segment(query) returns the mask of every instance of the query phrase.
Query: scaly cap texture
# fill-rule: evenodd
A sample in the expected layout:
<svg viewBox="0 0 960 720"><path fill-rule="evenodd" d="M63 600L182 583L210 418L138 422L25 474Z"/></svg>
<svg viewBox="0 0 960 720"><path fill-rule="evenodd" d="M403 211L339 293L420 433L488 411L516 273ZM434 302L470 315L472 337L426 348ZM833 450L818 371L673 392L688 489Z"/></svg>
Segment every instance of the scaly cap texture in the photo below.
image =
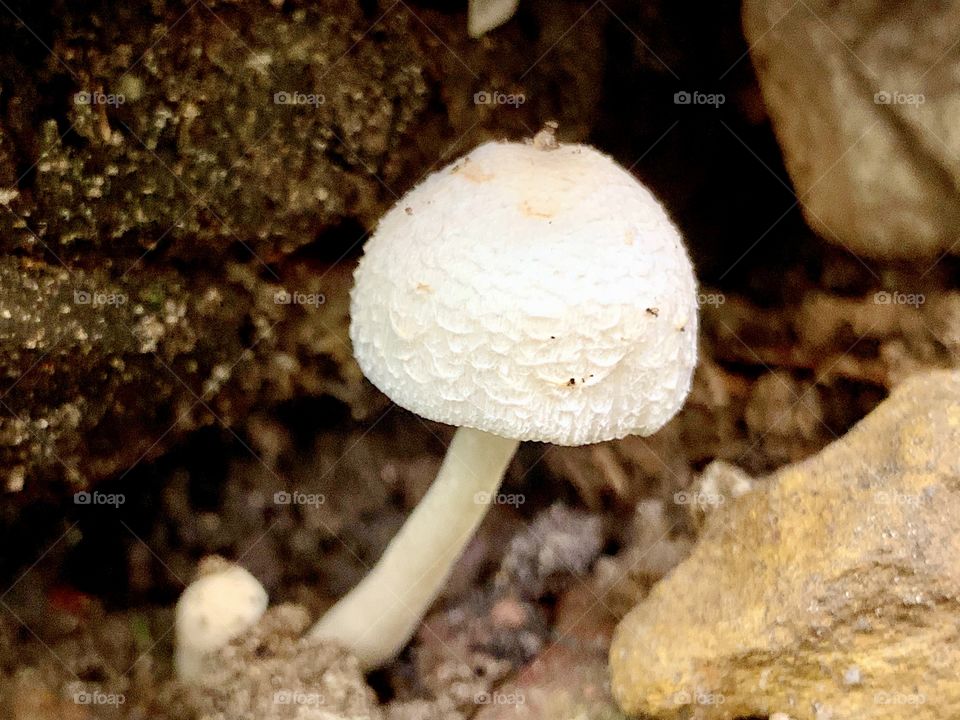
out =
<svg viewBox="0 0 960 720"><path fill-rule="evenodd" d="M534 144L491 142L432 174L402 198L382 219L356 271L350 332L356 358L367 377L397 404L428 419L517 439L575 446L656 431L678 411L688 393L696 360L697 320L696 280L678 232L652 194L612 159L587 145L562 145L548 149Z"/></svg>

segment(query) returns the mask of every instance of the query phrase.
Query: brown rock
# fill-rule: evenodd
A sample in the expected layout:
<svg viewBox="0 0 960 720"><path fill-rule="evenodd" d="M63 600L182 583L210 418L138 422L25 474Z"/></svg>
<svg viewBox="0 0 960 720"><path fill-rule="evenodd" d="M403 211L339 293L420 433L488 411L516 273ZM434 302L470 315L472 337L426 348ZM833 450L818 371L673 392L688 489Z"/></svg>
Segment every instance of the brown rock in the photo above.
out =
<svg viewBox="0 0 960 720"><path fill-rule="evenodd" d="M626 711L665 717L731 718L785 712L798 720L837 718L930 720L960 715L960 687L956 598L960 595L960 547L955 522L960 515L960 373L934 372L910 378L847 435L812 458L774 473L759 489L727 502L709 516L695 552L626 617L616 631L610 654L613 691Z"/></svg>

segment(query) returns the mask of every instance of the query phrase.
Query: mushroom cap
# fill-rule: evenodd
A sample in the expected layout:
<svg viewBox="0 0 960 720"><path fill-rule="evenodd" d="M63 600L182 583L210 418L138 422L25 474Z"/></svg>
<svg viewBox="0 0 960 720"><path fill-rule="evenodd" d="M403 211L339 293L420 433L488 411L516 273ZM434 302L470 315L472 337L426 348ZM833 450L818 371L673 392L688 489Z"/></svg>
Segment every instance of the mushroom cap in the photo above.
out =
<svg viewBox="0 0 960 720"><path fill-rule="evenodd" d="M267 608L268 602L267 593L257 579L245 569L236 565L224 563L200 576L185 589L177 604L175 614L177 668L180 676L192 676L198 672L200 660L204 654L216 651L256 624Z"/></svg>
<svg viewBox="0 0 960 720"><path fill-rule="evenodd" d="M365 375L395 403L425 418L453 425L471 427L508 438L576 445L656 432L678 411L689 390L697 353L697 285L679 233L653 195L615 161L590 146L490 142L424 179L383 216L355 272L350 333L356 358Z"/></svg>

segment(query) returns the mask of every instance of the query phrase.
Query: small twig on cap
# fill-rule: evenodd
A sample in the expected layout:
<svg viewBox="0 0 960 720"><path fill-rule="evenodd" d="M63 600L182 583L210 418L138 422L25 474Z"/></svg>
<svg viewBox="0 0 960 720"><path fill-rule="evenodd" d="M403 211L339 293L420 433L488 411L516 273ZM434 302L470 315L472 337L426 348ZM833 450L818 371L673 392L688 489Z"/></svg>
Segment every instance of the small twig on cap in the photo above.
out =
<svg viewBox="0 0 960 720"><path fill-rule="evenodd" d="M543 128L534 136L533 141L534 146L543 150L553 150L559 148L559 143L556 136L557 131L559 127L559 123L553 120L545 121Z"/></svg>

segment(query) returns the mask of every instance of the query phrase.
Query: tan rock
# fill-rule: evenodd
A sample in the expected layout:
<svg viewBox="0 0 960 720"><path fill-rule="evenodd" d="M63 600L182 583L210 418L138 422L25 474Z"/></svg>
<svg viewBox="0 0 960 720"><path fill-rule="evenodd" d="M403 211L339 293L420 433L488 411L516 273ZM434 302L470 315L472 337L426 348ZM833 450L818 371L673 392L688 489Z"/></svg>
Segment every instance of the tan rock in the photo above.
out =
<svg viewBox="0 0 960 720"><path fill-rule="evenodd" d="M875 0L837 3L831 0L745 0L742 21L765 102L806 219L820 235L859 254L883 258L934 258L945 251L960 252L956 230L960 215L960 135L955 131L960 105L960 55L953 51L960 14L960 4L909 0L892 4Z"/></svg>
<svg viewBox="0 0 960 720"><path fill-rule="evenodd" d="M622 621L615 634L610 653L613 692L626 711L666 718L728 718L784 713L797 720L834 718L930 720L960 716L960 409L960 373L940 371L910 377L849 433L814 457L776 472L754 491L726 503L708 516L696 550Z"/></svg>

